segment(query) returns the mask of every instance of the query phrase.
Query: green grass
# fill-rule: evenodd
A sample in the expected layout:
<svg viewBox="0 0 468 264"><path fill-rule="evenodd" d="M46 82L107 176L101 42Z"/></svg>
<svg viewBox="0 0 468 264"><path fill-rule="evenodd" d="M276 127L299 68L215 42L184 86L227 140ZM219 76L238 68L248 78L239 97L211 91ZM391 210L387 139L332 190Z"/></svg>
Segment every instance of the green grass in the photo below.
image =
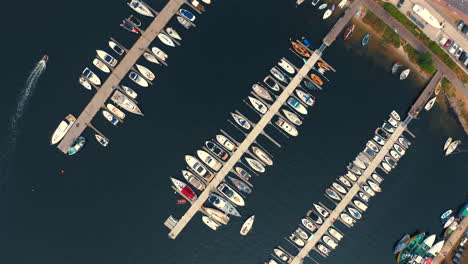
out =
<svg viewBox="0 0 468 264"><path fill-rule="evenodd" d="M399 35L391 28L387 25L379 18L373 13L368 10L367 9L366 15L363 19L365 23L369 25L381 35L383 39L383 45L387 45L390 44L397 48L401 47L400 46L400 42L401 40Z"/></svg>
<svg viewBox="0 0 468 264"><path fill-rule="evenodd" d="M409 45L405 45L407 46L404 46L405 51L407 52L410 59L412 61L416 63L420 66L422 70L428 73L433 74L436 72L436 68L434 62L430 53L423 53L419 52Z"/></svg>

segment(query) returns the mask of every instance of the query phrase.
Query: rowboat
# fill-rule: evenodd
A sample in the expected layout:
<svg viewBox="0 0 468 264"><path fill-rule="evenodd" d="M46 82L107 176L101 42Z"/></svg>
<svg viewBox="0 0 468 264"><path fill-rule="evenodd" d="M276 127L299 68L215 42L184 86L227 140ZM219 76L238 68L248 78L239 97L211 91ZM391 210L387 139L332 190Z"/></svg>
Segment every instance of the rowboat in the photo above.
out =
<svg viewBox="0 0 468 264"><path fill-rule="evenodd" d="M319 86L323 85L323 82L320 77L315 74L311 74L312 81L318 85L321 85Z"/></svg>
<svg viewBox="0 0 468 264"><path fill-rule="evenodd" d="M247 219L242 226L241 231L240 229L240 234L244 236L248 234L248 233L251 229L254 222L254 220L255 216L253 215Z"/></svg>
<svg viewBox="0 0 468 264"><path fill-rule="evenodd" d="M292 45L294 50L300 55L304 57L310 57L311 55L307 48L303 46L303 45L296 42L290 41Z"/></svg>

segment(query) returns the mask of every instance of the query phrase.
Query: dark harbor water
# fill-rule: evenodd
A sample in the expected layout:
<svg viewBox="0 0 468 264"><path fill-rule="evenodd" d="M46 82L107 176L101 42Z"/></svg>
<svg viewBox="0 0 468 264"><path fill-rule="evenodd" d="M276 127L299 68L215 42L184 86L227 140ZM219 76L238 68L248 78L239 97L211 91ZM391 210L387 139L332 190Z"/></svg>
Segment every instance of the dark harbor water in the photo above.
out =
<svg viewBox="0 0 468 264"><path fill-rule="evenodd" d="M83 151L72 157L65 156L49 145L50 136L62 118L72 112L76 117L94 94L82 88L77 80L83 68L91 64L96 49L108 49L107 40L112 36L129 48L136 38L118 27L120 20L132 13L124 1L27 1L16 6L6 2L4 18L9 24L8 37L2 41L3 58L2 71L3 86L0 104L2 167L0 234L0 263L73 264L218 263L263 263L276 245L291 248L284 238L297 227L300 219L316 201L328 202L322 193L336 177L344 174L346 166L362 149L375 130L394 108L403 116L424 84L411 79L401 82L389 73L386 55L373 46L363 48L357 43L344 43L341 39L325 51L324 58L337 69L323 91L314 92L318 102L299 129L299 136L288 141L271 128L266 130L285 146L280 149L259 138L274 156L274 164L265 174L253 179L254 191L246 200L247 206L240 209L243 219L233 219L229 225L216 232L209 230L197 215L175 242L167 238L168 229L162 224L170 214L180 218L188 206L174 204L177 197L170 189L169 177L182 178L179 171L185 166L184 155L193 153L222 128L241 138L226 121L231 111L238 109L256 122L257 116L241 102L248 94L253 83L261 80L283 55L301 65L289 51L289 38L308 37L316 47L337 18L323 22L322 13L311 7L294 8L293 1L216 1L206 14L197 18L197 28L186 31L174 20L170 23L184 37L180 48L164 48L169 55L169 68L161 68L139 60L157 74L155 85L146 89L138 88L127 79L123 81L140 93L140 106L145 114L144 118L129 115L117 129L98 115L92 123L112 141L106 149L96 143L90 130L85 134L89 141ZM354 263L358 264L393 263L393 245L404 233L420 231L440 233L439 214L449 208L454 208L467 200L468 168L467 153L443 158L441 148L447 136L467 140L454 118L436 106L409 125L410 129L417 137L408 153L382 184L383 191L371 200L367 211L353 230L337 225L346 234L339 247L326 259L313 255L321 263ZM42 76L20 122L16 147L8 145L10 119L14 114L19 94L30 71L43 54L51 56L46 71ZM256 214L254 229L247 237L240 237L239 230L244 218ZM147 1L157 10L166 1Z"/></svg>

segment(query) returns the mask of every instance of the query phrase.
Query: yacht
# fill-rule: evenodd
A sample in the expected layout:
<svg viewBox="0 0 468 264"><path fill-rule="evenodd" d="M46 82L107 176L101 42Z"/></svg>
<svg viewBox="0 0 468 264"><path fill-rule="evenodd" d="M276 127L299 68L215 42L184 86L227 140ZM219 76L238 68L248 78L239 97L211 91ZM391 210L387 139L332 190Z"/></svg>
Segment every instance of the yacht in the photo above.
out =
<svg viewBox="0 0 468 264"><path fill-rule="evenodd" d="M298 112L304 115L307 115L308 111L307 111L306 107L305 107L298 101L293 97L289 97L289 99L287 101L288 105L289 105L295 109Z"/></svg>
<svg viewBox="0 0 468 264"><path fill-rule="evenodd" d="M369 197L369 196L362 192L358 192L359 197L365 202L368 203L370 198Z"/></svg>
<svg viewBox="0 0 468 264"><path fill-rule="evenodd" d="M297 245L297 246L302 247L305 245L304 241L300 238L299 237L299 236L294 233L290 235L289 239Z"/></svg>
<svg viewBox="0 0 468 264"><path fill-rule="evenodd" d="M118 60L113 57L106 52L101 50L96 50L97 54L105 63L114 68L118 64Z"/></svg>
<svg viewBox="0 0 468 264"><path fill-rule="evenodd" d="M235 185L237 189L245 193L249 194L253 191L252 190L249 186L249 185L242 181L238 179L228 176L229 180Z"/></svg>
<svg viewBox="0 0 468 264"><path fill-rule="evenodd" d="M112 124L115 126L117 125L119 121L111 114L108 111L104 110L103 109L102 113L105 118Z"/></svg>
<svg viewBox="0 0 468 264"><path fill-rule="evenodd" d="M93 65L94 65L103 72L106 73L110 73L110 71L109 67L108 67L100 60L96 58L93 61Z"/></svg>
<svg viewBox="0 0 468 264"><path fill-rule="evenodd" d="M126 117L125 113L120 110L120 109L113 105L109 103L107 104L106 105L107 109L114 115L118 118L122 120Z"/></svg>
<svg viewBox="0 0 468 264"><path fill-rule="evenodd" d="M317 248L319 251L320 252L325 256L328 256L330 252L330 250L322 244L318 243L320 244L317 244Z"/></svg>
<svg viewBox="0 0 468 264"><path fill-rule="evenodd" d="M446 151L451 143L452 143L453 140L450 136L446 141L444 145L443 150Z"/></svg>
<svg viewBox="0 0 468 264"><path fill-rule="evenodd" d="M411 144L411 142L402 136L398 138L398 142L403 146L406 148L408 148Z"/></svg>
<svg viewBox="0 0 468 264"><path fill-rule="evenodd" d="M317 212L323 217L326 218L329 216L329 212L324 208L321 206L317 204L313 203L314 208L318 211Z"/></svg>
<svg viewBox="0 0 468 264"><path fill-rule="evenodd" d="M272 67L274 68L270 69L270 73L277 79L285 83L287 82L285 77L276 67Z"/></svg>
<svg viewBox="0 0 468 264"><path fill-rule="evenodd" d="M384 122L382 126L382 128L383 128L390 133L393 133L395 130L395 128L388 123L386 122Z"/></svg>
<svg viewBox="0 0 468 264"><path fill-rule="evenodd" d="M120 45L115 42L111 40L108 43L109 47L116 53L119 55L122 55L125 51Z"/></svg>
<svg viewBox="0 0 468 264"><path fill-rule="evenodd" d="M315 224L319 225L323 224L323 219L317 214L312 210L309 210L307 214L306 215L310 217L315 223Z"/></svg>
<svg viewBox="0 0 468 264"><path fill-rule="evenodd" d="M377 152L375 153L379 152L379 149L376 144L372 141L368 141L366 145L369 148L374 152Z"/></svg>
<svg viewBox="0 0 468 264"><path fill-rule="evenodd" d="M160 49L156 47L152 47L151 50L157 58L161 59L160 60L165 62L168 58L168 55Z"/></svg>
<svg viewBox="0 0 468 264"><path fill-rule="evenodd" d="M393 168L395 168L397 164L395 163L397 162L390 157L389 156L385 156L384 160Z"/></svg>
<svg viewBox="0 0 468 264"><path fill-rule="evenodd" d="M397 121L394 119L390 117L388 120L388 124L389 122L390 124L391 125L395 128L399 127L398 126L398 121Z"/></svg>
<svg viewBox="0 0 468 264"><path fill-rule="evenodd" d="M282 109L283 112L287 119L293 123L293 124L298 125L302 125L302 120L295 114L285 109Z"/></svg>
<svg viewBox="0 0 468 264"><path fill-rule="evenodd" d="M185 158L186 162L191 169L201 177L208 182L210 182L214 176L214 174L213 174L200 163L195 157L188 155L186 155Z"/></svg>
<svg viewBox="0 0 468 264"><path fill-rule="evenodd" d="M233 113L231 113L231 114L233 118L236 122L238 124L242 127L247 130L250 130L251 128L251 124L241 116Z"/></svg>
<svg viewBox="0 0 468 264"><path fill-rule="evenodd" d="M221 184L217 186L217 190L230 200L233 203L238 206L244 206L245 204L245 202L241 195L236 192L235 190L225 183L221 183Z"/></svg>
<svg viewBox="0 0 468 264"><path fill-rule="evenodd" d="M82 75L86 77L89 81L97 86L99 86L101 85L101 81L97 75L93 73L90 69L86 67L83 71L82 74Z"/></svg>
<svg viewBox="0 0 468 264"><path fill-rule="evenodd" d="M348 0L341 0L338 5L339 8L342 8L346 5L347 1Z"/></svg>
<svg viewBox="0 0 468 264"><path fill-rule="evenodd" d="M126 21L124 20L122 20L121 24L119 25L123 28L128 31L132 33L137 34L139 33L138 29L137 29L132 25Z"/></svg>
<svg viewBox="0 0 468 264"><path fill-rule="evenodd" d="M288 256L285 252L278 248L276 248L273 250L275 255L281 260L286 263L290 263L292 261L289 255Z"/></svg>
<svg viewBox="0 0 468 264"><path fill-rule="evenodd" d="M137 64L135 64L138 70L144 77L150 81L153 81L155 79L155 75L147 68L141 65Z"/></svg>
<svg viewBox="0 0 468 264"><path fill-rule="evenodd" d="M349 216L349 215L345 213L341 213L340 216L340 217L344 222L345 223L351 226L353 226L355 221L354 219Z"/></svg>
<svg viewBox="0 0 468 264"><path fill-rule="evenodd" d="M171 177L170 178L174 186L178 191L179 193L183 195L183 197L191 201L193 201L197 199L197 195L196 194L188 185L181 181Z"/></svg>
<svg viewBox="0 0 468 264"><path fill-rule="evenodd" d="M159 33L158 36L159 40L166 45L171 47L175 47L175 44L172 39L168 36L162 33Z"/></svg>
<svg viewBox="0 0 468 264"><path fill-rule="evenodd" d="M208 201L214 205L216 207L227 214L230 214L238 217L242 217L241 216L237 209L225 199L213 193L211 193L208 199Z"/></svg>
<svg viewBox="0 0 468 264"><path fill-rule="evenodd" d="M316 230L317 228L310 220L306 218L302 218L301 223L302 221L303 226L307 228L308 230L312 232Z"/></svg>
<svg viewBox="0 0 468 264"><path fill-rule="evenodd" d="M348 181L344 176L340 176L338 179L341 183L347 187L351 188L352 186L351 182Z"/></svg>
<svg viewBox="0 0 468 264"><path fill-rule="evenodd" d="M216 135L216 139L219 144L220 144L228 150L232 152L235 152L237 149L237 145L226 137L227 136L221 135Z"/></svg>
<svg viewBox="0 0 468 264"><path fill-rule="evenodd" d="M264 99L269 101L273 101L273 99L267 90L261 86L257 84L254 84L252 87L253 91L260 97Z"/></svg>
<svg viewBox="0 0 468 264"><path fill-rule="evenodd" d="M357 175L360 176L362 174L359 168L355 165L350 163L347 168L352 172Z"/></svg>
<svg viewBox="0 0 468 264"><path fill-rule="evenodd" d="M370 180L367 181L367 182L373 191L377 192L381 192L381 190L380 186L376 183Z"/></svg>
<svg viewBox="0 0 468 264"><path fill-rule="evenodd" d="M180 16L177 16L177 20L184 28L189 29L191 27L191 23L187 20L184 18Z"/></svg>
<svg viewBox="0 0 468 264"><path fill-rule="evenodd" d="M197 150L197 155L201 161L207 165L216 172L220 170L223 165L222 164L222 163L217 160L212 156L208 153L202 150Z"/></svg>
<svg viewBox="0 0 468 264"><path fill-rule="evenodd" d="M446 151L445 152L445 156L447 156L451 154L456 150L458 146L461 142L460 140L456 140L456 141L451 142L448 147Z"/></svg>
<svg viewBox="0 0 468 264"><path fill-rule="evenodd" d="M346 176L351 180L355 182L357 181L357 176L351 172L349 171L347 171Z"/></svg>
<svg viewBox="0 0 468 264"><path fill-rule="evenodd" d="M149 85L149 84L145 79L135 72L134 71L130 71L129 76L129 78L137 84L143 87L148 87Z"/></svg>
<svg viewBox="0 0 468 264"><path fill-rule="evenodd" d="M173 38L178 40L182 40L181 36L177 33L177 31L171 27L167 27L166 30L167 34Z"/></svg>
<svg viewBox="0 0 468 264"><path fill-rule="evenodd" d="M383 182L383 178L378 175L378 174L374 172L372 175L372 177L377 183L381 183Z"/></svg>
<svg viewBox="0 0 468 264"><path fill-rule="evenodd" d="M405 79L409 76L410 72L410 71L409 67L408 69L403 70L400 75L400 80L404 80Z"/></svg>
<svg viewBox="0 0 468 264"><path fill-rule="evenodd" d="M278 120L274 123L280 128L287 133L292 136L297 136L298 134L298 132L296 128L291 124L290 124L282 118L280 117L278 117Z"/></svg>
<svg viewBox="0 0 468 264"><path fill-rule="evenodd" d="M251 179L251 174L249 173L244 169L240 167L235 167L235 171L237 172L239 177L246 181L249 181L250 177Z"/></svg>
<svg viewBox="0 0 468 264"><path fill-rule="evenodd" d="M399 122L401 121L401 119L398 113L394 110L393 110L390 115L391 115L392 118Z"/></svg>
<svg viewBox="0 0 468 264"><path fill-rule="evenodd" d="M390 150L390 152L389 152L392 157L396 160L398 160L402 157L394 150Z"/></svg>
<svg viewBox="0 0 468 264"><path fill-rule="evenodd" d="M118 105L129 112L140 115L144 115L143 114L137 105L120 91L116 90L113 95L112 94L111 100Z"/></svg>
<svg viewBox="0 0 468 264"><path fill-rule="evenodd" d="M295 71L294 67L283 59L281 59L279 63L278 61L278 65L283 69L290 74L294 74L295 72Z"/></svg>
<svg viewBox="0 0 468 264"><path fill-rule="evenodd" d="M302 228L298 227L295 232L297 234L304 240L307 241L309 237L308 235Z"/></svg>
<svg viewBox="0 0 468 264"><path fill-rule="evenodd" d="M210 229L211 227L211 229L216 231L219 226L220 226L217 222L206 216L202 216L202 220L204 224L205 223Z"/></svg>
<svg viewBox="0 0 468 264"><path fill-rule="evenodd" d="M324 20L330 17L332 13L332 10L331 9L327 9L324 14L323 17Z"/></svg>
<svg viewBox="0 0 468 264"><path fill-rule="evenodd" d="M263 103L259 100L253 97L249 96L248 97L248 98L251 104L259 113L264 114L268 111L268 107Z"/></svg>
<svg viewBox="0 0 468 264"><path fill-rule="evenodd" d="M204 183L197 177L192 173L191 172L186 170L182 170L182 174L185 179L195 188L201 191L203 191L205 188L206 187Z"/></svg>
<svg viewBox="0 0 468 264"><path fill-rule="evenodd" d="M434 97L428 101L424 107L426 111L429 111L433 106L434 105L437 98L438 97Z"/></svg>
<svg viewBox="0 0 468 264"><path fill-rule="evenodd" d="M341 200L341 198L336 192L331 189L327 188L325 191L328 196L333 199L339 201Z"/></svg>
<svg viewBox="0 0 468 264"><path fill-rule="evenodd" d="M362 161L360 159L356 158L353 162L353 164L360 168L360 169L365 170L367 168L366 164Z"/></svg>
<svg viewBox="0 0 468 264"><path fill-rule="evenodd" d="M272 166L273 164L273 162L269 155L267 154L261 149L255 146L253 146L252 149L253 153L264 163L267 165Z"/></svg>
<svg viewBox="0 0 468 264"><path fill-rule="evenodd" d="M334 182L335 183L332 183L333 188L343 194L346 194L347 192L345 188L339 184Z"/></svg>
<svg viewBox="0 0 468 264"><path fill-rule="evenodd" d="M396 144L393 145L395 146L393 146L396 151L397 151L400 156L401 156L405 155L405 151L400 145Z"/></svg>
<svg viewBox="0 0 468 264"><path fill-rule="evenodd" d="M121 86L125 93L132 98L135 99L139 96L138 95L134 90L127 86L123 86L123 85Z"/></svg>
<svg viewBox="0 0 468 264"><path fill-rule="evenodd" d="M73 115L69 114L70 115L67 115L63 121L61 121L59 125L54 132L51 139L51 145L52 145L56 144L62 140L65 135L74 123L76 120L76 119Z"/></svg>
<svg viewBox="0 0 468 264"><path fill-rule="evenodd" d="M250 166L251 168L258 172L262 173L266 171L265 167L259 162L257 160L250 158L247 157L245 158L247 162Z"/></svg>
<svg viewBox="0 0 468 264"><path fill-rule="evenodd" d="M372 197L375 196L375 192L367 185L363 185L363 187L362 187L364 191Z"/></svg>
<svg viewBox="0 0 468 264"><path fill-rule="evenodd" d="M378 144L382 146L385 145L385 140L383 139L378 135L374 135L373 140L374 138L374 141L378 143Z"/></svg>
<svg viewBox="0 0 468 264"><path fill-rule="evenodd" d="M130 1L132 2L128 3L129 7L133 9L136 12L142 15L150 17L154 17L154 16L147 6L140 1L138 0L132 0Z"/></svg>

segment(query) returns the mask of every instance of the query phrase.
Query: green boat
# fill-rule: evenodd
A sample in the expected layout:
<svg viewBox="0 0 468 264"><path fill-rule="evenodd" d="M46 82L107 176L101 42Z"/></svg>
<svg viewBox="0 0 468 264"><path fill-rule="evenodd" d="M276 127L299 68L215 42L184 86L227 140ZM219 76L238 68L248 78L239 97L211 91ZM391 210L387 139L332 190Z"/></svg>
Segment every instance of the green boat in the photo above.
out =
<svg viewBox="0 0 468 264"><path fill-rule="evenodd" d="M407 245L404 250L400 252L397 256L397 263L404 263L404 260L411 256L415 248L417 248L423 241L425 237L425 233L421 233L411 238L410 239L407 244Z"/></svg>
<svg viewBox="0 0 468 264"><path fill-rule="evenodd" d="M82 149L86 142L86 139L83 137L79 137L72 145L69 150L67 154L70 155L70 156L75 154Z"/></svg>

